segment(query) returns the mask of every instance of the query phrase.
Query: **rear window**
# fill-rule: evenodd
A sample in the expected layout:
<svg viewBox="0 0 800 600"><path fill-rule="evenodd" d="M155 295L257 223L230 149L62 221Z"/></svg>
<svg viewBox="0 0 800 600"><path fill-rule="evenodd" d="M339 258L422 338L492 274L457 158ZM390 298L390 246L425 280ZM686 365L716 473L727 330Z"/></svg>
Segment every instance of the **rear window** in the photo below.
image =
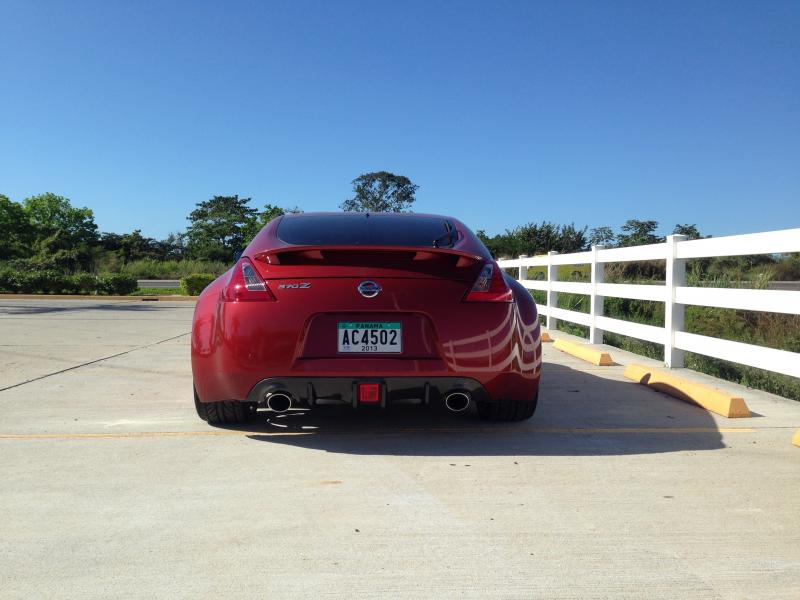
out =
<svg viewBox="0 0 800 600"><path fill-rule="evenodd" d="M370 245L438 247L450 247L455 243L457 233L449 222L441 218L372 213L348 214L332 215L310 215L286 217L280 222L277 232L278 237L285 242L296 245Z"/></svg>

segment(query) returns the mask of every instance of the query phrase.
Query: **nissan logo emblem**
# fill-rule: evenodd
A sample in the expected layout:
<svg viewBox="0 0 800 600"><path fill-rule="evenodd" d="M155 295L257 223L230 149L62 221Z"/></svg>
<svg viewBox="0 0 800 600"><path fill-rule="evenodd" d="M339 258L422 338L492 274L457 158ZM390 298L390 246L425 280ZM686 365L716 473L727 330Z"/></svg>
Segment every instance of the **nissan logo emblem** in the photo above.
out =
<svg viewBox="0 0 800 600"><path fill-rule="evenodd" d="M373 281L362 281L357 287L359 293L364 297L368 298L372 298L376 296L381 292L381 288L379 284Z"/></svg>

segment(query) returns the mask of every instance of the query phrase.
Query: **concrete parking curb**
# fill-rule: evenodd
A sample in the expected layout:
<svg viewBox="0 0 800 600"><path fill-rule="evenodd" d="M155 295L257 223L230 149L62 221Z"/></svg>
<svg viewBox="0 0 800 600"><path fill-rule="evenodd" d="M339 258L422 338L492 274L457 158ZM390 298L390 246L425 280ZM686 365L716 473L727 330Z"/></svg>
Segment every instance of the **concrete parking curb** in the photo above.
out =
<svg viewBox="0 0 800 600"><path fill-rule="evenodd" d="M679 399L699 406L707 410L729 418L744 418L751 417L751 413L743 398L726 393L718 389L699 384L661 370L633 363L627 366L624 373L625 377Z"/></svg>
<svg viewBox="0 0 800 600"><path fill-rule="evenodd" d="M197 301L197 296L150 295L145 296L123 295L56 295L34 294L0 294L0 300L84 300L93 301L116 300L141 301Z"/></svg>
<svg viewBox="0 0 800 600"><path fill-rule="evenodd" d="M800 430L798 430L795 434L792 440L792 443L796 446L800 447Z"/></svg>
<svg viewBox="0 0 800 600"><path fill-rule="evenodd" d="M611 356L607 352L585 345L561 339L556 339L554 343L555 348L598 366L612 366L615 364Z"/></svg>

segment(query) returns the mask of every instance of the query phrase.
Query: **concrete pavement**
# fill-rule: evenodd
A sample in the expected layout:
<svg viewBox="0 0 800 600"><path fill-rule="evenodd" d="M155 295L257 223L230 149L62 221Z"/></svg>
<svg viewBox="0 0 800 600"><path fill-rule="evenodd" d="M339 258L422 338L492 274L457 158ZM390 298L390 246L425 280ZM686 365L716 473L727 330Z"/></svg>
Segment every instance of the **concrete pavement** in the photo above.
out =
<svg viewBox="0 0 800 600"><path fill-rule="evenodd" d="M0 475L3 486L0 496L0 598L161 597L758 598L800 597L800 450L789 443L800 423L800 404L746 389L744 395L756 418L728 420L624 380L621 367L592 367L546 346L540 409L531 421L510 425L486 424L471 416L430 414L412 408L380 416L334 411L265 417L244 429L213 428L198 420L192 407L188 341L193 304L173 302L0 301ZM632 357L610 348L619 363Z"/></svg>

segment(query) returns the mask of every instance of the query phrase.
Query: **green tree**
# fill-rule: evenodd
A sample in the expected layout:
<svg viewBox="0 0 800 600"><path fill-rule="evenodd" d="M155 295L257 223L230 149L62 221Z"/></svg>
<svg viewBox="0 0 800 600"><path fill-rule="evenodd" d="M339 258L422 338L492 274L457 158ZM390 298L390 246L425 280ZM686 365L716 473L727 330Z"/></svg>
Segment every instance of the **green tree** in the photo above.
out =
<svg viewBox="0 0 800 600"><path fill-rule="evenodd" d="M22 258L30 255L32 251L31 247L33 232L30 222L21 204L11 201L7 196L0 194L0 260L6 260L12 258Z"/></svg>
<svg viewBox="0 0 800 600"><path fill-rule="evenodd" d="M409 178L384 171L363 174L352 181L354 196L345 200L340 206L345 211L370 212L408 212L415 201L415 193L419 186L413 184Z"/></svg>
<svg viewBox="0 0 800 600"><path fill-rule="evenodd" d="M492 238L489 237L483 229L480 229L475 232L477 237L487 248L491 250L490 246L492 243Z"/></svg>
<svg viewBox="0 0 800 600"><path fill-rule="evenodd" d="M299 213L304 212L297 206L290 208L284 208L271 204L266 204L261 212L256 215L249 221L244 230L245 244L250 242L260 231L265 225L274 219L288 213Z"/></svg>
<svg viewBox="0 0 800 600"><path fill-rule="evenodd" d="M155 239L143 237L140 229L136 229L128 234L122 234L120 237L120 249L124 265L131 261L147 258L159 258L156 246L157 242Z"/></svg>
<svg viewBox="0 0 800 600"><path fill-rule="evenodd" d="M52 193L46 193L26 198L23 202L23 207L31 225L36 231L38 237L48 236L55 232L67 237L70 244L95 244L98 238L97 227L94 221L93 211L87 207L78 208L72 206L69 199Z"/></svg>
<svg viewBox="0 0 800 600"><path fill-rule="evenodd" d="M560 225L558 232L556 242L554 249L560 253L570 253L583 251L588 249L589 244L586 235L587 228L578 229L573 223L566 225ZM549 250L543 249L544 253Z"/></svg>
<svg viewBox="0 0 800 600"><path fill-rule="evenodd" d="M241 198L235 196L214 196L208 200L197 204L197 208L191 212L188 218L190 224L186 233L188 251L192 257L211 260L230 261L233 257L234 252L244 248L247 234L252 228L252 221L256 218L258 211L249 206L250 198Z"/></svg>
<svg viewBox="0 0 800 600"><path fill-rule="evenodd" d="M506 230L503 234L498 234L491 238L485 237L480 239L484 244L495 257L515 257L522 254L520 240L516 235L515 231L511 230Z"/></svg>
<svg viewBox="0 0 800 600"><path fill-rule="evenodd" d="M489 238L484 231L478 231L478 237L496 257L515 257L521 254L525 254L531 256L543 254L549 251L555 251L561 253L567 253L583 251L587 248L586 228L578 229L573 224L567 225L559 225L548 222L529 223Z"/></svg>
<svg viewBox="0 0 800 600"><path fill-rule="evenodd" d="M703 237L700 233L695 224L676 224L673 230L673 234L679 234L687 236L687 238L691 240L695 239L699 239Z"/></svg>
<svg viewBox="0 0 800 600"><path fill-rule="evenodd" d="M161 258L165 260L179 260L184 258L186 253L186 236L184 233L176 232L171 232L165 239L159 242L160 254Z"/></svg>
<svg viewBox="0 0 800 600"><path fill-rule="evenodd" d="M654 233L658 226L658 222L653 220L638 220L632 219L627 221L621 228L622 232L617 237L617 246L622 247L661 243L665 240L663 237L655 235Z"/></svg>
<svg viewBox="0 0 800 600"><path fill-rule="evenodd" d="M85 207L79 208L73 207L67 198L50 193L25 198L23 202L23 209L33 231L33 257L37 266L50 267L66 270L89 269L92 263L92 248L98 241L97 227L94 221L93 211Z"/></svg>
<svg viewBox="0 0 800 600"><path fill-rule="evenodd" d="M589 239L590 246L600 245L607 246L613 246L616 238L612 228L604 226L604 227L593 228L590 232Z"/></svg>

